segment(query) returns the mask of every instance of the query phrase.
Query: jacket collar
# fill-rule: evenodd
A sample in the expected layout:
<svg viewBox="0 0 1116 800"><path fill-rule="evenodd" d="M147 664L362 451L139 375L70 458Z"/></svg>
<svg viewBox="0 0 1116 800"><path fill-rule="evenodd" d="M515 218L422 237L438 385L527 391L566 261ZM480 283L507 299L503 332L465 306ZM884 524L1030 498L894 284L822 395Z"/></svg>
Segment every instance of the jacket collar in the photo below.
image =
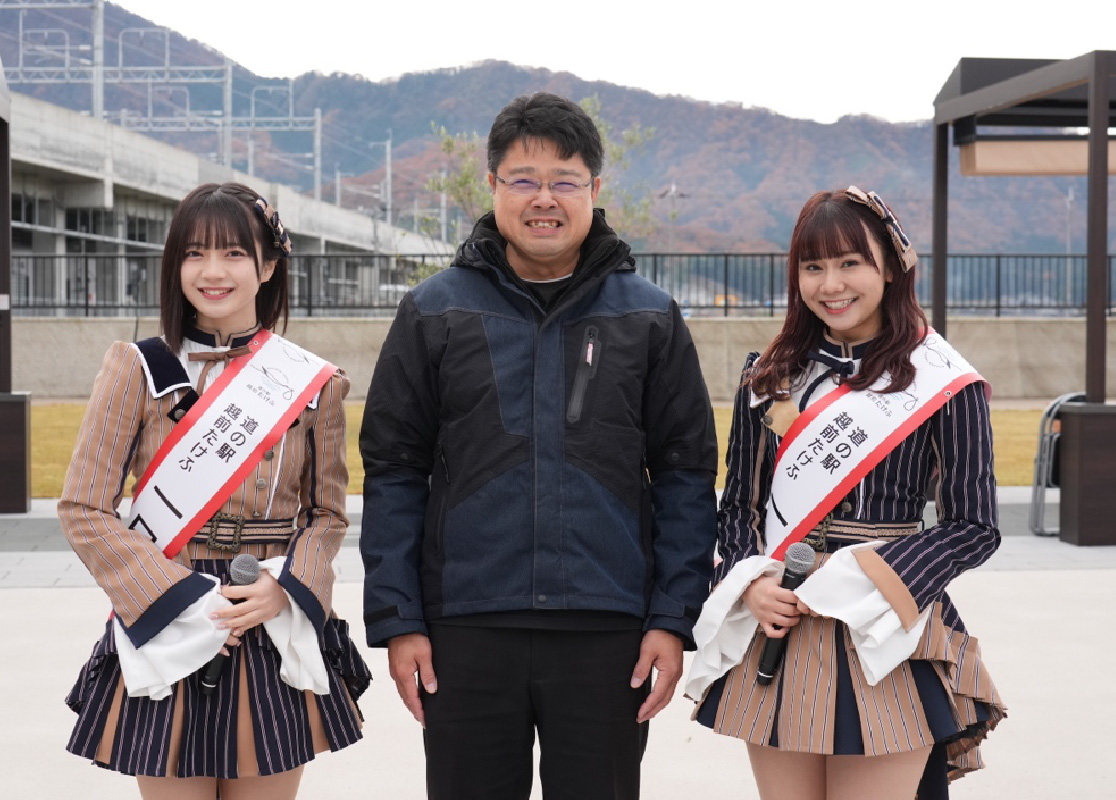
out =
<svg viewBox="0 0 1116 800"><path fill-rule="evenodd" d="M621 239L606 222L604 209L594 209L590 230L581 246L578 264L573 274L577 284L589 273L601 273L601 277L615 271L634 271L635 263L630 254L630 246ZM495 267L517 282L522 282L508 263L506 253L507 242L497 228L494 212L488 212L477 221L470 236L458 249L453 266L478 268Z"/></svg>

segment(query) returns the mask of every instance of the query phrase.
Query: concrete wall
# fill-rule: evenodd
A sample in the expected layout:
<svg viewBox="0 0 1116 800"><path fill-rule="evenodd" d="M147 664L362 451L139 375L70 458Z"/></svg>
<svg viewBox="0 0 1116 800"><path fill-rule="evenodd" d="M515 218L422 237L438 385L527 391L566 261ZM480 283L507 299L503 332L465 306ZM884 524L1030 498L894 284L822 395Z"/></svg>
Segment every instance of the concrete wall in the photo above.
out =
<svg viewBox="0 0 1116 800"><path fill-rule="evenodd" d="M1064 393L1084 390L1085 327L1082 319L988 319L962 318L949 321L949 339L992 384L994 399L1050 400ZM113 340L131 341L158 333L156 318L40 318L18 317L13 320L13 390L30 392L34 400L86 398L107 348ZM374 365L391 320L363 318L324 318L320 319L292 319L286 335L294 341L345 369L352 382L351 400L364 397ZM762 350L778 330L779 319L695 319L689 321L710 392L715 402L731 403L742 365L749 350ZM1109 325L1107 352L1107 395L1116 398L1116 326Z"/></svg>

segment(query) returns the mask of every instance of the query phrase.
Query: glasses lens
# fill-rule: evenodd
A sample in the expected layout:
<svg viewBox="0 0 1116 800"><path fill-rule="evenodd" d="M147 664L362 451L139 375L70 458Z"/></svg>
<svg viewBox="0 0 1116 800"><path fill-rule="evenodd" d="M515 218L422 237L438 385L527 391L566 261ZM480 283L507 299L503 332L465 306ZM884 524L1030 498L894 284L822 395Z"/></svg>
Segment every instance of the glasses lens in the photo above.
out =
<svg viewBox="0 0 1116 800"><path fill-rule="evenodd" d="M550 185L551 191L556 194L563 195L570 195L575 194L580 191L583 187L579 184L571 182L561 181L563 182L555 182Z"/></svg>
<svg viewBox="0 0 1116 800"><path fill-rule="evenodd" d="M524 195L534 194L540 191L541 185L539 182L530 179L521 178L512 181L508 183L508 188L512 193Z"/></svg>

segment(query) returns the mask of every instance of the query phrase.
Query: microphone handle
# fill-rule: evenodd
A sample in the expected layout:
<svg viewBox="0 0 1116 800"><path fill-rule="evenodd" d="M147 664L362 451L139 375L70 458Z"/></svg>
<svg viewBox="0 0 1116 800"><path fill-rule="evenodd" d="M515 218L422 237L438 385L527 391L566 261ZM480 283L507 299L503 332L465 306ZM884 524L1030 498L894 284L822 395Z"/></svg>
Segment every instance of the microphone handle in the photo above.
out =
<svg viewBox="0 0 1116 800"><path fill-rule="evenodd" d="M200 692L204 695L211 695L215 690L221 674L228 656L222 652L218 652L205 667L200 679ZM234 580L230 585L247 585L252 582L244 583ZM235 603L242 602L243 598L231 601Z"/></svg>
<svg viewBox="0 0 1116 800"><path fill-rule="evenodd" d="M766 638L757 669L756 681L758 685L765 686L771 683L782 659L788 634L780 638ZM797 589L805 580L807 573L784 571L783 577L780 584L781 588L792 590ZM776 624L774 628L781 629Z"/></svg>
<svg viewBox="0 0 1116 800"><path fill-rule="evenodd" d="M218 652L211 660L206 667L200 680L200 690L203 695L211 695L215 690L227 657L224 653Z"/></svg>

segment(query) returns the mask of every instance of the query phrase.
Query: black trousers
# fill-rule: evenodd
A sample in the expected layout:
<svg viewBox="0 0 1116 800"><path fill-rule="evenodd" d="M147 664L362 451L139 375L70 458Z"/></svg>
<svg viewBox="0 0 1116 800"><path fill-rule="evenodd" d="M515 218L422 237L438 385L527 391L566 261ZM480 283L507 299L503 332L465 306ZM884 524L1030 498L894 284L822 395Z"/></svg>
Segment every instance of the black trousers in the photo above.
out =
<svg viewBox="0 0 1116 800"><path fill-rule="evenodd" d="M539 739L541 784L545 800L635 800L639 797L640 763L647 739L648 725L636 723L637 710L650 689L650 680L637 690L630 689L631 674L638 657L642 633L638 630L608 631L576 631L460 626L433 623L429 629L438 690L433 696L421 690L426 720L424 735L428 796L432 800L527 800L531 792L535 730Z"/></svg>

